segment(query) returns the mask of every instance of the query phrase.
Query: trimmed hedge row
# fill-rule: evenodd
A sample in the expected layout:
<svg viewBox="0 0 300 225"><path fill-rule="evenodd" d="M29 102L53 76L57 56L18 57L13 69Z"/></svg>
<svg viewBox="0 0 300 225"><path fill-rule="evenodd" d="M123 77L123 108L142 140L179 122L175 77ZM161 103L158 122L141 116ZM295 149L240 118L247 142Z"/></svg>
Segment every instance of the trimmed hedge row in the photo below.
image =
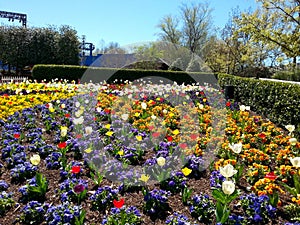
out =
<svg viewBox="0 0 300 225"><path fill-rule="evenodd" d="M121 69L108 68L90 67L79 66L59 65L34 65L32 72L33 79L40 81L45 79L45 80L49 81L56 78L61 79L66 79L70 81L75 80L76 82L80 79L82 83L91 81L96 82L106 81L108 83L114 83L123 81L127 80L132 81L142 78L151 77L154 82L161 80L165 77L164 81L175 81L179 84L185 83L186 84L198 83L202 84L205 83L216 84L217 81L215 75L206 73L188 73L181 71L174 71L152 70ZM158 79L153 80L154 76Z"/></svg>
<svg viewBox="0 0 300 225"><path fill-rule="evenodd" d="M235 100L247 105L251 106L251 109L261 115L265 116L273 122L282 127L288 124L294 124L297 128L297 137L300 133L300 85L289 83L284 83L271 81L243 78L226 74L219 74L218 78L220 86L224 88L227 85L234 85L234 96Z"/></svg>

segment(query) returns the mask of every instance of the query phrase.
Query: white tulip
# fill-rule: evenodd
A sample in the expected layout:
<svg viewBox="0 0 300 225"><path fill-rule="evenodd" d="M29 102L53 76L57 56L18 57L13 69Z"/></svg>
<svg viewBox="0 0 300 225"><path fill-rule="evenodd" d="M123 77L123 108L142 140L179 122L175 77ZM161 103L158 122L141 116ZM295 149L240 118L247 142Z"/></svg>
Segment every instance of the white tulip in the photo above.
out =
<svg viewBox="0 0 300 225"><path fill-rule="evenodd" d="M242 105L239 107L240 111L245 111L246 110L246 106L244 105Z"/></svg>
<svg viewBox="0 0 300 225"><path fill-rule="evenodd" d="M127 114L122 114L121 116L122 120L126 121L128 119L129 115Z"/></svg>
<svg viewBox="0 0 300 225"><path fill-rule="evenodd" d="M75 125L82 124L84 120L82 116L78 118L74 118L73 121L73 122Z"/></svg>
<svg viewBox="0 0 300 225"><path fill-rule="evenodd" d="M163 157L158 157L157 160L157 164L160 166L164 166L166 161L167 160Z"/></svg>
<svg viewBox="0 0 300 225"><path fill-rule="evenodd" d="M293 157L295 158L290 158L290 161L294 167L300 168L300 157Z"/></svg>
<svg viewBox="0 0 300 225"><path fill-rule="evenodd" d="M92 133L93 129L91 126L87 126L89 127L85 127L85 132L88 136L89 135Z"/></svg>
<svg viewBox="0 0 300 225"><path fill-rule="evenodd" d="M290 133L290 134L295 130L295 126L293 125L286 125L285 127Z"/></svg>
<svg viewBox="0 0 300 225"><path fill-rule="evenodd" d="M142 102L141 105L142 109L146 110L145 109L147 108L147 104L144 102Z"/></svg>
<svg viewBox="0 0 300 225"><path fill-rule="evenodd" d="M222 184L222 190L225 194L230 195L235 191L235 186L234 182L230 181L224 181Z"/></svg>
<svg viewBox="0 0 300 225"><path fill-rule="evenodd" d="M295 138L290 138L289 141L291 145L296 145L297 143L297 139Z"/></svg>
<svg viewBox="0 0 300 225"><path fill-rule="evenodd" d="M242 143L237 143L239 144L229 144L229 147L234 153L239 154L241 152L242 148Z"/></svg>
<svg viewBox="0 0 300 225"><path fill-rule="evenodd" d="M227 166L221 167L220 168L220 172L223 176L227 178L231 177L235 174L237 173L237 169L236 171L233 166L230 164L225 165Z"/></svg>

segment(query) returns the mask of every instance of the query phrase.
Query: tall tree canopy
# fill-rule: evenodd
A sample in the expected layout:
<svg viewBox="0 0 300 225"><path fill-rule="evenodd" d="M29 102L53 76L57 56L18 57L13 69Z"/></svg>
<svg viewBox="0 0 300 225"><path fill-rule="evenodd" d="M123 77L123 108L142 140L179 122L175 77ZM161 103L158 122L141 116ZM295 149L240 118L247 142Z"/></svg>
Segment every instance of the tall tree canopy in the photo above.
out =
<svg viewBox="0 0 300 225"><path fill-rule="evenodd" d="M76 31L70 27L65 25L58 28L51 26L44 28L25 28L13 26L0 26L0 60L4 63L17 68L17 71L28 65L41 64L63 64L78 65L79 61L79 42Z"/></svg>
<svg viewBox="0 0 300 225"><path fill-rule="evenodd" d="M300 0L256 0L263 6L252 13L242 13L242 18L236 22L241 26L240 31L241 31L251 36L251 41L256 42L260 41L269 46L279 48L284 53L287 58L291 58L295 65L298 55L300 57Z"/></svg>
<svg viewBox="0 0 300 225"><path fill-rule="evenodd" d="M157 26L161 30L158 34L162 41L166 41L186 47L193 53L200 54L202 49L209 39L212 27L211 11L212 11L207 3L191 3L189 4L182 4L179 10L180 14L178 15L170 15L163 17Z"/></svg>

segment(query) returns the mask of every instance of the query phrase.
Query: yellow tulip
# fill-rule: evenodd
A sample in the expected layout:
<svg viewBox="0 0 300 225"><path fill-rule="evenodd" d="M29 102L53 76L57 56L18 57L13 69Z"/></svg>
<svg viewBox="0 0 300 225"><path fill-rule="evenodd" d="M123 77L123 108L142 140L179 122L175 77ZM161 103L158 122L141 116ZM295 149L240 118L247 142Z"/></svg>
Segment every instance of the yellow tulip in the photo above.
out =
<svg viewBox="0 0 300 225"><path fill-rule="evenodd" d="M136 139L139 141L142 141L143 140L142 136L138 135L137 137L136 135Z"/></svg>
<svg viewBox="0 0 300 225"><path fill-rule="evenodd" d="M151 177L148 175L144 174L143 173L139 179L140 180L146 183L149 179Z"/></svg>
<svg viewBox="0 0 300 225"><path fill-rule="evenodd" d="M186 167L182 169L182 173L186 176L188 176L192 171L192 170Z"/></svg>
<svg viewBox="0 0 300 225"><path fill-rule="evenodd" d="M38 154L34 154L30 159L31 164L36 166L37 165L39 164L41 159L39 155Z"/></svg>

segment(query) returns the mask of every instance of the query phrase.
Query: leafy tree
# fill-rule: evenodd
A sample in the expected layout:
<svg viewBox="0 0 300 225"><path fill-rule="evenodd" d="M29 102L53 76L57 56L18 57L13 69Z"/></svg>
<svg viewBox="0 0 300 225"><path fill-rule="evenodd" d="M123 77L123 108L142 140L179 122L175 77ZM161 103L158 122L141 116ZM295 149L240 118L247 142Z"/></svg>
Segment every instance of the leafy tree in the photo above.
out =
<svg viewBox="0 0 300 225"><path fill-rule="evenodd" d="M212 24L211 14L211 10L208 4L200 3L196 4L192 3L190 4L182 4L180 8L180 13L179 17L170 15L165 17L161 20L157 26L161 30L158 34L162 41L168 41L174 44L177 44L188 48L191 52L196 54L201 55L202 48L206 43L210 35Z"/></svg>
<svg viewBox="0 0 300 225"><path fill-rule="evenodd" d="M183 35L181 31L179 29L179 21L178 17L172 16L173 15L170 15L163 17L159 24L157 26L161 31L159 34L160 37L162 41L165 41L170 42L174 44L180 44L183 37Z"/></svg>
<svg viewBox="0 0 300 225"><path fill-rule="evenodd" d="M240 31L250 35L251 41L256 42L260 42L273 48L276 46L278 48L284 53L287 58L291 58L295 66L296 62L298 56L300 56L300 31L300 0L256 0L261 3L261 7L252 13L242 13L242 18L236 22L240 25Z"/></svg>
<svg viewBox="0 0 300 225"><path fill-rule="evenodd" d="M17 72L22 69L27 65L42 64L78 64L79 60L78 54L79 52L78 46L79 44L76 31L67 26L62 26L58 29L55 27L51 26L44 28L25 28L13 26L0 26L0 37L1 41L0 46L0 58L3 62L16 68Z"/></svg>
<svg viewBox="0 0 300 225"><path fill-rule="evenodd" d="M58 50L57 48L58 60L60 64L78 65L79 61L78 55L79 51L78 47L75 46L79 46L79 41L77 37L77 31L68 26L64 25L59 28L59 34L57 40Z"/></svg>

